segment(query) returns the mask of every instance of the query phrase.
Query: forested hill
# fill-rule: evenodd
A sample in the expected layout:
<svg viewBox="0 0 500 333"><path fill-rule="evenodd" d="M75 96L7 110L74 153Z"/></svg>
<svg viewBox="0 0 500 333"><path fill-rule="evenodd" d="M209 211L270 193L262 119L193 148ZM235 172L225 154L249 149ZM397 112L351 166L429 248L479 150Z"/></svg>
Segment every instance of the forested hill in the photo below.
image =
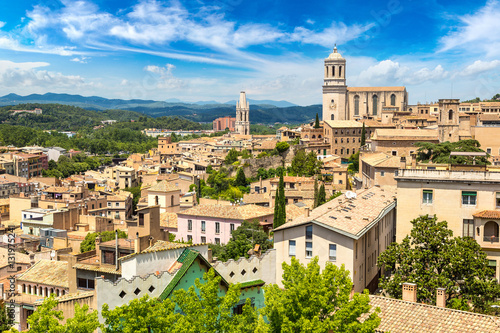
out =
<svg viewBox="0 0 500 333"><path fill-rule="evenodd" d="M135 130L141 130L145 128L166 128L174 130L186 129L187 130L195 130L202 129L202 125L195 122L177 117L161 117L154 119L133 111L121 110L106 110L102 111L88 110L78 107L68 105L54 104L46 104L31 103L0 107L0 123L4 124L25 126L36 129L47 130L70 131L78 131L84 129L91 129L95 126L100 125L102 120L115 120L118 122L114 127L129 128ZM36 108L42 109L42 114L40 115L25 113L14 114L11 110L33 110Z"/></svg>

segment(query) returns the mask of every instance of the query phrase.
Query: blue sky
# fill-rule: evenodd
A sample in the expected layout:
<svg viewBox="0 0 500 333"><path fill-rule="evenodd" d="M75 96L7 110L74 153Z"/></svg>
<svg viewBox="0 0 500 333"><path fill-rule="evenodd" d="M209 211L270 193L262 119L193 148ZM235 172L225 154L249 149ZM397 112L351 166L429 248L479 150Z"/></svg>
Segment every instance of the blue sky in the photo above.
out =
<svg viewBox="0 0 500 333"><path fill-rule="evenodd" d="M401 0L378 1L342 0L320 1L200 0L175 1L131 0L114 1L104 0L18 0L2 4L0 15L0 95L11 93L22 94L55 92L128 99L135 98L161 100L176 98L187 101L214 100L222 102L236 98L241 89L252 99L286 100L301 105L320 103L324 60L335 43L347 62L348 86L407 86L411 103L431 101L451 97L465 99L477 96L486 98L500 92L500 3L496 1L461 1Z"/></svg>

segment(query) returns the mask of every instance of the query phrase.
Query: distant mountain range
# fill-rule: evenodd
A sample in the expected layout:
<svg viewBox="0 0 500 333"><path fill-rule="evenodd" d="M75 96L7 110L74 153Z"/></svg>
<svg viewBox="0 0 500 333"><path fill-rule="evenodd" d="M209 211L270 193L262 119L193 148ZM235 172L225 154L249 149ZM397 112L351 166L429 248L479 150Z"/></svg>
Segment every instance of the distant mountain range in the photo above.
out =
<svg viewBox="0 0 500 333"><path fill-rule="evenodd" d="M212 101L201 101L193 103L187 103L175 98L161 101L134 99L130 100L111 99L95 96L86 97L79 95L48 93L44 94L33 94L25 96L10 94L0 97L0 106L27 103L43 103L47 104L54 103L77 106L85 109L103 111L103 110L118 109L134 111L155 117L166 116L181 116L187 119L200 122L210 122L221 116L234 116L236 100L223 103ZM250 107L250 121L256 123L273 123L277 122L300 123L308 121L314 118L316 113L321 114L321 105L315 105L302 107L286 101L256 100L249 99Z"/></svg>

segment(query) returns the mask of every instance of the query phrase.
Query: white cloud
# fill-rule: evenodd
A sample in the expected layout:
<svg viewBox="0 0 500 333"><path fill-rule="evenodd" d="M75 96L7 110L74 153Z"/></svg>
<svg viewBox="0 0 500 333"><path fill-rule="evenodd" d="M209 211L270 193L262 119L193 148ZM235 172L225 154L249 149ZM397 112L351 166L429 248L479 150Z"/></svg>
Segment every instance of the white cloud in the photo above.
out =
<svg viewBox="0 0 500 333"><path fill-rule="evenodd" d="M6 23L7 22L0 21L0 28L4 27Z"/></svg>
<svg viewBox="0 0 500 333"><path fill-rule="evenodd" d="M88 57L83 56L81 57L77 57L70 59L70 61L75 62L81 63L83 64L88 62L86 61L90 58Z"/></svg>
<svg viewBox="0 0 500 333"><path fill-rule="evenodd" d="M289 34L290 41L295 41L307 44L312 44L321 45L327 47L331 47L333 43L342 44L358 38L374 26L374 24L348 26L342 22L338 23L334 22L331 26L321 31L316 31L303 27L296 27L293 33Z"/></svg>
<svg viewBox="0 0 500 333"><path fill-rule="evenodd" d="M87 85L82 77L75 75L65 75L61 73L37 69L40 67L45 67L51 64L44 62L33 62L15 63L11 61L0 60L0 86L10 89L25 88L31 89L33 87L38 88L43 87L49 89L53 87L62 88L79 87Z"/></svg>
<svg viewBox="0 0 500 333"><path fill-rule="evenodd" d="M500 64L500 60L486 61L476 60L475 62L470 65L467 66L464 70L459 73L459 75L464 76L471 76L479 74L497 68Z"/></svg>
<svg viewBox="0 0 500 333"><path fill-rule="evenodd" d="M152 88L154 87L160 89L175 90L184 89L187 87L187 83L183 80L178 78L173 75L173 71L175 68L175 66L171 64L166 64L165 67L160 67L152 65L149 65L144 68L145 71L154 74L150 77L145 77L143 81L143 86L146 88L150 87Z"/></svg>
<svg viewBox="0 0 500 333"><path fill-rule="evenodd" d="M498 1L494 0L489 0L483 8L472 14L465 15L458 17L460 24L456 27L452 27L452 29L446 36L442 37L440 41L442 45L440 51L446 51L456 49L466 49L468 53L485 52L489 56L494 56L500 54L500 35L496 32L500 31L500 5Z"/></svg>

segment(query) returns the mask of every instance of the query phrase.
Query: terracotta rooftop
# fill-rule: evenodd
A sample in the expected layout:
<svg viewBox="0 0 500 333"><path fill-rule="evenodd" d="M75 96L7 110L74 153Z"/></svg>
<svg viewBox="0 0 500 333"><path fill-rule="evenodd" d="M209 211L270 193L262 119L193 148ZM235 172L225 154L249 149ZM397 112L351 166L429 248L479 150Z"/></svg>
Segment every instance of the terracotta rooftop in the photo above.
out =
<svg viewBox="0 0 500 333"><path fill-rule="evenodd" d="M400 332L411 333L470 333L495 333L500 332L500 318L475 313L456 310L418 303L410 302L378 296L370 295L370 305L374 308L380 308L381 312L378 314L382 321L375 332L387 332L396 333ZM360 318L362 319L366 318L366 314Z"/></svg>
<svg viewBox="0 0 500 333"><path fill-rule="evenodd" d="M17 252L13 252L12 254L11 252L11 258L12 256L16 259L14 261L15 263L24 264L30 264L30 256L27 254L25 254ZM0 267L4 267L8 265L9 264L8 260L9 254L9 250L5 247L0 247Z"/></svg>
<svg viewBox="0 0 500 333"><path fill-rule="evenodd" d="M243 202L246 204L269 203L270 198L269 196L269 192L268 192L264 194L261 193L245 194L244 193Z"/></svg>
<svg viewBox="0 0 500 333"><path fill-rule="evenodd" d="M35 264L31 267L23 274L18 277L19 281L24 281L48 285L67 288L69 287L68 278L68 263L64 261L57 261L42 259Z"/></svg>
<svg viewBox="0 0 500 333"><path fill-rule="evenodd" d="M362 123L354 120L325 120L325 124L326 122L330 127L335 128L362 128Z"/></svg>
<svg viewBox="0 0 500 333"><path fill-rule="evenodd" d="M435 130L408 129L407 129L376 129L374 133L371 138L371 140L388 140L392 141L403 140L438 140L438 132Z"/></svg>
<svg viewBox="0 0 500 333"><path fill-rule="evenodd" d="M362 191L357 192L356 198L348 199L344 194L316 208L311 211L309 217L303 216L297 218L290 222L288 222L276 229L276 231L298 226L313 222L357 240L367 231L367 227L387 210L395 207L395 192L390 189L384 189L377 187L373 187Z"/></svg>
<svg viewBox="0 0 500 333"><path fill-rule="evenodd" d="M178 224L177 225L178 217L177 219L177 214L172 212L165 212L160 214L160 225L161 227L174 228L176 229Z"/></svg>
<svg viewBox="0 0 500 333"><path fill-rule="evenodd" d="M500 219L500 211L492 210L484 210L473 214L474 217L477 217L487 219Z"/></svg>
<svg viewBox="0 0 500 333"><path fill-rule="evenodd" d="M400 166L400 157L387 154L383 153L379 153L379 154L368 155L368 156L362 158L362 161L367 164L373 166L382 167L395 168L399 168Z"/></svg>
<svg viewBox="0 0 500 333"><path fill-rule="evenodd" d="M288 176L284 176L284 183L296 183L301 182L314 183L314 178L312 177L298 177ZM269 180L272 183L278 183L280 178L279 177L275 177Z"/></svg>
<svg viewBox="0 0 500 333"><path fill-rule="evenodd" d="M73 268L90 271L97 272L106 273L110 274L121 275L121 266L117 271L115 265L99 265L80 263L76 263L78 264L73 265Z"/></svg>
<svg viewBox="0 0 500 333"><path fill-rule="evenodd" d="M229 219L236 220L251 220L251 219L274 214L274 209L268 207L264 207L255 205L244 205L240 206L222 205L199 205L192 208L179 212L178 215L197 216L203 216L208 217Z"/></svg>
<svg viewBox="0 0 500 333"><path fill-rule="evenodd" d="M169 192L176 191L180 191L180 189L172 183L166 180L164 180L152 186L148 189L148 191L163 192Z"/></svg>
<svg viewBox="0 0 500 333"><path fill-rule="evenodd" d="M159 240L155 242L155 243L139 253L135 253L125 256L119 258L119 260L125 260L136 256L140 254L152 253L157 252L166 251L174 249L186 248L198 246L203 245L205 245L201 243L195 244L190 244L171 242Z"/></svg>

